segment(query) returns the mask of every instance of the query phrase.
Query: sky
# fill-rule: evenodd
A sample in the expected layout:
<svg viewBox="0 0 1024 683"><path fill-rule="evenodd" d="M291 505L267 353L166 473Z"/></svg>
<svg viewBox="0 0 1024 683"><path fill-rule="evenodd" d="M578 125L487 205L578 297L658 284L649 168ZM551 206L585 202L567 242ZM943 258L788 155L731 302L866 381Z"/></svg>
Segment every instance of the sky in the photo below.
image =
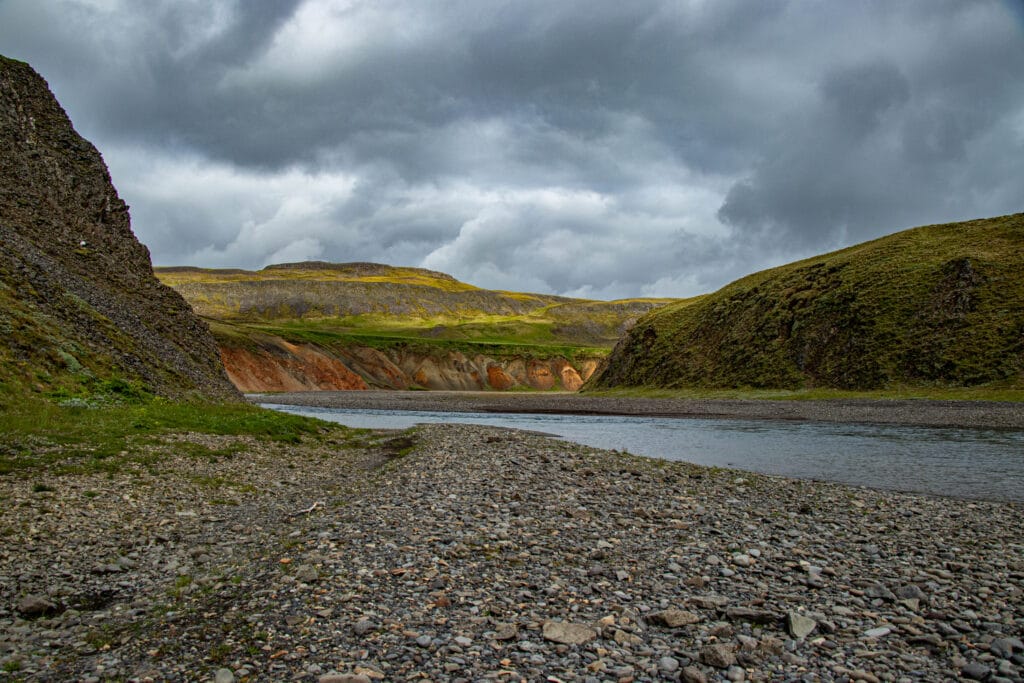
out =
<svg viewBox="0 0 1024 683"><path fill-rule="evenodd" d="M479 286L605 299L641 296L687 296L710 292L745 274L920 225L1008 214L1024 210L1024 0L868 0L833 2L802 0L45 0L0 0L0 54L28 62L45 77L79 131L102 151L118 191L131 207L133 229L158 265L255 268L301 260L366 261L431 268Z"/></svg>

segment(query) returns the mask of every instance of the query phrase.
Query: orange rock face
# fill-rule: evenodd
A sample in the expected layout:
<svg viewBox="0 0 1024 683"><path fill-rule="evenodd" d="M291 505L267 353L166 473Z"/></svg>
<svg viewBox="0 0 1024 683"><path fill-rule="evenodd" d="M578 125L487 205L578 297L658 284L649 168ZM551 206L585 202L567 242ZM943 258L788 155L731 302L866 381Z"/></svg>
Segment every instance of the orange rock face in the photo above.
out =
<svg viewBox="0 0 1024 683"><path fill-rule="evenodd" d="M495 390L504 391L512 388L515 383L513 378L509 375L497 364L492 364L487 367L487 381L489 386Z"/></svg>
<svg viewBox="0 0 1024 683"><path fill-rule="evenodd" d="M557 359L552 364L554 369L558 374L561 380L562 387L567 391L578 391L582 386L584 381L580 376L576 369L567 361L563 359Z"/></svg>
<svg viewBox="0 0 1024 683"><path fill-rule="evenodd" d="M586 382L596 371L600 364L599 360L588 359L580 362L577 370L583 382Z"/></svg>
<svg viewBox="0 0 1024 683"><path fill-rule="evenodd" d="M336 359L325 355L314 348L288 344L288 355L271 353L263 349L257 350L221 348L221 356L229 378L241 392L329 390L364 390L369 388L362 378Z"/></svg>
<svg viewBox="0 0 1024 683"><path fill-rule="evenodd" d="M251 347L222 347L220 351L228 376L238 389L247 393L283 391L364 390L371 387L402 390L417 387L435 390L475 391L484 390L506 391L519 387L547 390L577 391L598 365L598 361L590 360L574 363L560 357L549 359L525 359L521 357L491 357L481 353L470 357L460 352L451 352L441 356L426 355L405 349L381 350L357 346L329 349L306 343L292 343L273 335L261 335Z"/></svg>
<svg viewBox="0 0 1024 683"><path fill-rule="evenodd" d="M555 384L555 378L548 363L541 361L534 360L529 362L527 369L527 375L530 386L540 390L549 390L554 388Z"/></svg>

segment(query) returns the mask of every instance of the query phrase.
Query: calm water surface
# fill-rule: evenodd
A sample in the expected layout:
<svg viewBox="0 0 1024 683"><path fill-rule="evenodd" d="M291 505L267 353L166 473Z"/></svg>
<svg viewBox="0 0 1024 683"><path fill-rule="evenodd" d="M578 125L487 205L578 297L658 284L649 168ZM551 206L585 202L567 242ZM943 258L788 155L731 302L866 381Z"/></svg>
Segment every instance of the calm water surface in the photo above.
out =
<svg viewBox="0 0 1024 683"><path fill-rule="evenodd" d="M627 451L634 454L799 478L827 480L850 484L979 499L1024 501L1024 431L984 430L802 422L729 420L498 413L458 413L419 411L353 410L262 404L266 407L336 422L352 427L402 429L421 423L453 423L489 425L544 432L589 446Z"/></svg>

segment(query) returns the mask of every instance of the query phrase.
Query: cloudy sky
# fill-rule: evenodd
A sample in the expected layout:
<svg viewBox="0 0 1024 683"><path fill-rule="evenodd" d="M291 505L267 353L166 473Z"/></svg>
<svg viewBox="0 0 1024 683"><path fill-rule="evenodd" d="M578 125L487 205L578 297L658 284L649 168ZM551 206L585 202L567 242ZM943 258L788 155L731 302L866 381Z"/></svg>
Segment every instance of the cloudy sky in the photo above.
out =
<svg viewBox="0 0 1024 683"><path fill-rule="evenodd" d="M1024 0L869 0L834 2L767 0L0 0L0 54L30 62L48 81L81 133L101 149L120 193L131 206L135 233L150 247L155 264L253 268L297 260L373 261L433 268L480 286L603 298L689 295L712 290L743 274L918 225L1024 211Z"/></svg>

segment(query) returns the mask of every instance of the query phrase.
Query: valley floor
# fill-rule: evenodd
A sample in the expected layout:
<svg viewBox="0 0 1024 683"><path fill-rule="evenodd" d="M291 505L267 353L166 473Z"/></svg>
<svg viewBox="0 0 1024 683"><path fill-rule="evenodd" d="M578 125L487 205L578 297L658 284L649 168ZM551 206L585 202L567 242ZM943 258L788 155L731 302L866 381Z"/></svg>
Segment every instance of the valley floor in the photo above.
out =
<svg viewBox="0 0 1024 683"><path fill-rule="evenodd" d="M434 411L634 415L688 418L734 418L894 424L929 426L1024 429L1024 402L952 401L915 399L899 400L877 399L790 400L688 399L593 396L568 392L352 391L249 394L250 401L335 408Z"/></svg>
<svg viewBox="0 0 1024 683"><path fill-rule="evenodd" d="M360 448L330 434L289 446L245 437L182 435L167 437L144 468L106 473L36 473L0 477L0 680L347 681L939 681L959 678L1020 681L1024 673L1024 506L966 502L787 479L645 459L497 428L436 424L403 433L368 434ZM187 444L198 441L224 457L189 457Z"/></svg>

